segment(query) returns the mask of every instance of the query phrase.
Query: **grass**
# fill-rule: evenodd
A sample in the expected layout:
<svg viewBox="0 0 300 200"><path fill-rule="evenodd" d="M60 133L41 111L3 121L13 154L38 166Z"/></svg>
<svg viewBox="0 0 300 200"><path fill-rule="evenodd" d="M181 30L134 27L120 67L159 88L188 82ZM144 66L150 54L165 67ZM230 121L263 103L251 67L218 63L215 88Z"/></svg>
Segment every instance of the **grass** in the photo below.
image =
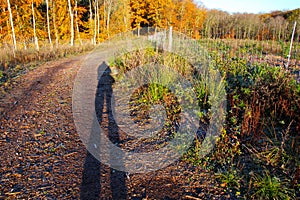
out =
<svg viewBox="0 0 300 200"><path fill-rule="evenodd" d="M43 45L38 52L33 48L21 49L16 51L14 55L13 51L9 48L4 48L0 49L0 85L3 93L9 86L11 81L15 78L38 66L42 63L50 61L55 60L72 55L92 50L95 47L89 43L85 43L87 44L80 46L76 46L78 45L72 47L68 44L62 45L57 46L59 47L53 47L53 49L48 45Z"/></svg>
<svg viewBox="0 0 300 200"><path fill-rule="evenodd" d="M227 116L223 131L212 152L203 158L198 157L201 150L202 138L197 138L182 158L185 161L204 168L215 173L220 185L232 198L251 199L294 199L299 193L299 180L295 179L300 164L298 154L299 156L300 106L300 87L291 71L287 71L283 65L278 65L278 60L285 61L287 43L276 42L221 40L214 41L208 40L201 40L198 44L210 50L211 64L219 70L224 78L227 95ZM154 63L169 66L190 80L194 79L193 72L193 66L190 65L181 57L163 52L156 52L150 48L143 51L131 52L116 58L112 65L124 73L138 66L148 63ZM207 86L201 81L201 77L197 77L198 81L194 82L193 86L197 95L198 104L202 109L198 114L204 124L209 122L209 92ZM139 97L135 99L136 103L144 103L151 104L159 101L163 102L166 95L166 89L156 84L146 86ZM172 116L175 112L168 113L169 123L172 123ZM296 60L290 69L298 69ZM266 54L274 60L270 60L263 58ZM294 55L294 59L299 59L298 55ZM172 80L171 76L165 78ZM171 107L172 101L167 106Z"/></svg>
<svg viewBox="0 0 300 200"><path fill-rule="evenodd" d="M290 188L289 181L287 180L282 180L278 177L274 176L271 176L269 172L268 171L264 172L263 176L254 173L250 182L249 188L251 192L251 198L256 199L270 199L274 200L285 199L291 199L295 198L295 194L293 190L293 189ZM251 191L251 188L253 188L253 191Z"/></svg>
<svg viewBox="0 0 300 200"><path fill-rule="evenodd" d="M201 39L200 44L206 47L210 52L215 51L219 53L226 52L230 55L237 55L240 57L247 57L251 56L264 59L270 56L277 59L287 59L287 54L288 56L290 46L290 42L276 41L263 41L251 40L245 39L247 40L231 39ZM299 61L300 59L299 48L300 50L300 43L294 41L291 57L291 59L295 59Z"/></svg>

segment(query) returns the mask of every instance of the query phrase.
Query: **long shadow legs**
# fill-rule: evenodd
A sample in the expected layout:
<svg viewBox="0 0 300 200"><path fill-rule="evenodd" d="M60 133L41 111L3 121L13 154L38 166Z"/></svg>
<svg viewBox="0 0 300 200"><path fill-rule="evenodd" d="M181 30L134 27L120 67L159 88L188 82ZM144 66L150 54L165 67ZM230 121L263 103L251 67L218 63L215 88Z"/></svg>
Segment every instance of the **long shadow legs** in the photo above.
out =
<svg viewBox="0 0 300 200"><path fill-rule="evenodd" d="M112 86L114 82L114 78L110 75L111 71L109 67L103 62L99 67L98 70L99 79L97 89L95 100L95 108L97 119L99 123L103 130L107 131L107 135L109 139L113 144L118 145L120 141L119 129L113 117L111 104L113 89L112 91ZM101 195L101 163L88 152L87 152L82 179L80 199L85 200L89 200L98 199L101 197L108 198L110 197L104 197L105 193ZM122 199L126 199L127 195L126 181L125 176L126 178L125 172L120 171L110 168L110 186L112 198L118 200ZM91 145L96 143L100 144L100 142L94 141L97 136L91 135L96 133L91 133L90 138L90 143Z"/></svg>

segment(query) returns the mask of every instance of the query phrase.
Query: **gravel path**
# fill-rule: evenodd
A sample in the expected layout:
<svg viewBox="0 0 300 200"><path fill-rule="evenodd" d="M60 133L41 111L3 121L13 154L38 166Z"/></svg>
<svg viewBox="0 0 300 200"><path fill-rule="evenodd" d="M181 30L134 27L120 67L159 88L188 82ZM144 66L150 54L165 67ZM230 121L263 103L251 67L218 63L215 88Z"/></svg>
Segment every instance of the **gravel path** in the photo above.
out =
<svg viewBox="0 0 300 200"><path fill-rule="evenodd" d="M85 56L81 55L46 63L15 80L12 89L0 98L0 153L0 199L135 199L197 199L219 199L224 193L209 173L199 167L194 167L180 160L165 168L155 172L144 174L128 174L114 170L96 160L86 149L79 137L74 124L72 112L72 93L75 77ZM108 117L102 117L102 124L109 123Z"/></svg>

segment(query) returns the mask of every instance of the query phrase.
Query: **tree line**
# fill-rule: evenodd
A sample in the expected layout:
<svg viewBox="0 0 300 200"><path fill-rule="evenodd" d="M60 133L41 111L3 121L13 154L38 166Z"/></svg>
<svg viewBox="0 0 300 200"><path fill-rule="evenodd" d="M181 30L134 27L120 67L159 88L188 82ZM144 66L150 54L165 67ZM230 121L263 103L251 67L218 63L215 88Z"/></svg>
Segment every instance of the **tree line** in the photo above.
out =
<svg viewBox="0 0 300 200"><path fill-rule="evenodd" d="M265 40L289 41L292 33L294 22L298 23L295 39L300 42L300 8L295 10L289 11L275 11L270 13L262 14L253 14L243 13L229 14L229 13L217 10L212 10L207 13L205 22L201 31L201 36L207 38L229 38L242 39Z"/></svg>
<svg viewBox="0 0 300 200"><path fill-rule="evenodd" d="M231 14L216 10L209 10L192 0L84 0L0 0L0 45L3 47L12 46L15 50L21 48L28 48L31 44L38 50L41 45L48 44L52 47L68 42L72 46L76 43L82 44L88 42L96 44L105 40L120 32L125 32L133 29L150 26L165 28L172 26L174 30L181 32L196 39L203 38L227 38L287 41L290 37L292 23L297 20L299 25L296 38L299 42L300 18L300 9L283 12L279 11L267 14Z"/></svg>

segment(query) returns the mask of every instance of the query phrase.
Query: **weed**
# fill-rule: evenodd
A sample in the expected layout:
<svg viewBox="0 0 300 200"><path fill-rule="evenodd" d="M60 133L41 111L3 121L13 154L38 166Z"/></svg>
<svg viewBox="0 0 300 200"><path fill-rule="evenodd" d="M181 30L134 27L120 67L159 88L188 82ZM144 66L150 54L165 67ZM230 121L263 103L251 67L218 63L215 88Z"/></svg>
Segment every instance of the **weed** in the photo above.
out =
<svg viewBox="0 0 300 200"><path fill-rule="evenodd" d="M232 168L225 171L221 171L215 174L220 183L220 186L225 189L225 191L233 196L240 196L241 192L240 191L241 184L243 177L240 176L240 172L233 168Z"/></svg>
<svg viewBox="0 0 300 200"><path fill-rule="evenodd" d="M275 176L271 176L269 172L267 171L266 171L263 176L258 175L253 175L251 181L250 179L249 191L252 190L251 198L256 199L291 199L295 198L295 191L289 187L289 183L285 180L281 180L280 178Z"/></svg>
<svg viewBox="0 0 300 200"><path fill-rule="evenodd" d="M254 41L240 41L236 43L225 40L200 40L198 44L207 48L211 58L211 65L218 69L226 81L225 85L227 94L227 113L226 122L219 138L210 154L204 157L200 157L203 137L197 137L181 159L185 161L204 168L216 174L224 190L233 197L260 199L291 199L296 197L294 188L300 184L291 177L298 177L299 172L294 171L299 165L299 138L298 133L300 129L299 123L300 119L299 111L300 107L300 87L294 76L284 69L263 59L268 51L280 56L285 49L286 43L274 53L271 44ZM113 64L122 74L138 66L147 64L168 66L177 71L186 78L191 81L200 107L196 112L200 118L200 122L204 127L209 125L211 103L209 97L209 88L202 78L185 59L170 53L158 52L150 48L149 49L126 53L116 58ZM191 97L187 94L173 94L161 85L154 83L138 89L133 96L132 101L136 111L146 110L156 103L162 104L166 109L168 119L165 126L172 127L179 116L181 107L178 103L182 99L175 99L180 97L187 102L191 101ZM176 77L166 74L162 77L165 83L174 81Z"/></svg>

